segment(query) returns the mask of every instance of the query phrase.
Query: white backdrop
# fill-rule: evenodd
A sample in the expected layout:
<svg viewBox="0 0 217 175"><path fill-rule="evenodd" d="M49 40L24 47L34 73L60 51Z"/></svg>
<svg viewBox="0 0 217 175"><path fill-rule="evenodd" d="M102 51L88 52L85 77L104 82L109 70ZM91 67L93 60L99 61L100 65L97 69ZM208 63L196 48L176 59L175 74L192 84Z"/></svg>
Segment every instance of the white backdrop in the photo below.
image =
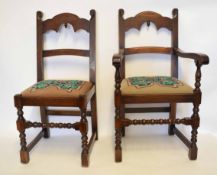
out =
<svg viewBox="0 0 217 175"><path fill-rule="evenodd" d="M191 0L193 1L183 0L174 1L166 0L163 1L155 0L150 1L146 0L137 1L125 0L111 0L107 1L95 0L90 1L88 0L71 1L67 0L40 0L36 1L22 0L17 1L7 0L0 0L0 20L1 24L0 31L0 77L1 81L0 90L0 132L2 136L7 137L11 135L18 135L15 123L17 117L13 102L13 96L37 81L36 80L36 11L41 10L44 14L44 19L50 18L59 13L68 12L74 13L81 17L90 19L89 10L96 9L97 37L97 88L99 137L114 135L114 105L113 101L114 83L114 68L112 65L112 55L118 51L118 9L122 7L125 11L125 17L133 16L142 11L147 10L155 11L165 16L171 17L171 11L174 7L179 9L179 45L181 49L188 51L206 53L210 58L210 65L202 67L202 90L203 94L201 108L200 106L201 122L200 131L212 132L213 134L217 134L215 104L217 104L217 85L215 76L217 73L217 69L214 67L217 63L216 59L217 27L215 20L217 16L217 2L212 0ZM88 79L88 62L83 59L75 59L75 63L70 57L65 57L61 59L48 59L45 64L48 69L46 72L46 78L73 78L78 77L82 79ZM165 56L159 55L159 59L151 59L157 55L140 55L133 60L129 58L127 65L127 75L143 75L164 74L168 75L170 70L169 57ZM170 43L170 33L166 30L155 31L155 26L151 25L149 29L144 24L141 31L131 30L127 33L127 46L151 45L155 44L168 46ZM52 32L46 33L46 48L58 48L62 43L66 48L70 46L88 48L87 33L83 31L76 33L71 32L71 28L65 29L62 27L58 33ZM193 61L185 60L187 61L180 61L180 78L193 85L195 68ZM178 105L178 116L190 116L192 112L192 105ZM29 119L39 118L38 113L38 109L29 108L23 110ZM149 127L151 133L155 129L166 132L166 127ZM145 131L146 126L138 129L134 129L128 128L134 132ZM59 122L60 119L53 119ZM140 59L143 57L147 59Z"/></svg>

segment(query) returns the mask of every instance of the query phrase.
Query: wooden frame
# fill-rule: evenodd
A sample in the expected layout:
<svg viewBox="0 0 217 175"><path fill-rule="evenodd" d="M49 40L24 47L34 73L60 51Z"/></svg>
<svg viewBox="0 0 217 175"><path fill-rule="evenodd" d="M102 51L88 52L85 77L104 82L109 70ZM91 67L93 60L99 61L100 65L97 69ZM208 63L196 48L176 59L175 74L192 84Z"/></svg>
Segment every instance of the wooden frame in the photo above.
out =
<svg viewBox="0 0 217 175"><path fill-rule="evenodd" d="M50 136L49 128L65 128L70 129L72 128L81 132L82 146L81 161L82 159L82 166L89 166L89 155L94 142L94 141L98 139L97 122L96 92L96 77L95 79L96 73L96 32L95 34L96 26L96 19L95 10L91 10L90 13L91 17L90 20L84 19L70 13L64 13L57 15L51 19L48 19L42 22L42 12L38 11L36 16L37 28L37 81L41 81L44 80L44 57L48 57L58 55L73 55L80 56L89 57L89 78L93 85L93 86L88 92L88 93L77 98L69 99L58 97L60 98L25 98L20 94L15 95L14 99L16 107L18 111L17 128L20 133L20 143L21 147L20 156L22 163L29 163L29 153L30 151L42 137L47 138L51 137ZM43 34L49 30L54 30L57 32L60 26L63 24L67 25L68 23L72 25L75 32L80 29L87 31L90 35L89 42L90 47L89 50L71 49L63 49L47 50L43 50ZM41 122L32 122L25 120L22 110L24 106L39 106L41 115ZM81 116L80 121L75 123L49 123L49 115L58 115ZM25 130L31 127L36 128L40 127L42 130L28 146L26 142L26 137ZM79 110L75 111L55 110L46 108L49 106L79 107ZM88 141L87 133L88 131L88 122L86 116L90 116L92 123L92 134L90 140ZM91 110L87 112L87 103L90 102L91 106Z"/></svg>
<svg viewBox="0 0 217 175"><path fill-rule="evenodd" d="M209 59L207 55L194 53L188 53L181 51L178 47L178 9L173 9L172 14L172 18L164 17L155 12L149 11L145 11L138 14L136 16L124 19L124 10L120 8L119 13L119 53L113 56L113 64L116 68L115 79L115 150L115 162L122 162L121 136L125 136L125 128L131 125L164 124L168 124L168 134L172 135L176 134L189 149L189 159L194 161L197 157L197 151L198 149L196 144L197 140L197 130L199 126L199 106L201 102L201 92L200 88L201 84L200 82L201 78L201 66L209 63ZM156 95L146 94L137 96L133 95L122 95L121 90L121 83L125 76L125 55L136 54L140 53L150 53L171 54L171 76L178 78L178 57L194 59L196 65L195 82L195 87L192 94L178 94ZM150 22L154 23L157 29L166 28L171 31L172 38L171 47L159 47L153 46L147 47L125 48L125 32L132 28L140 29L143 23L146 22L149 27ZM152 119L132 120L125 118L125 113L143 113L146 112L169 112L169 119ZM176 103L193 103L193 113L191 117L180 119L176 118ZM132 108L126 108L124 104L140 104L142 103L167 103L171 104L167 107ZM191 140L188 140L175 126L175 124L183 124L192 126Z"/></svg>

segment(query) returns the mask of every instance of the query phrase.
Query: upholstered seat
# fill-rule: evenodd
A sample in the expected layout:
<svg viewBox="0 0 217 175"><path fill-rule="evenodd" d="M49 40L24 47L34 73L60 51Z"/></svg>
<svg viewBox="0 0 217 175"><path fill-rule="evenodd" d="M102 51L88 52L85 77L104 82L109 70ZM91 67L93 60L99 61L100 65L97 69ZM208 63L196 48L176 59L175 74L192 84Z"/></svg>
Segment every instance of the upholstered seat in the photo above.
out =
<svg viewBox="0 0 217 175"><path fill-rule="evenodd" d="M134 95L155 94L193 94L193 88L181 81L171 77L162 76L148 77L144 76L142 77L130 77L122 80L121 87L121 93L123 96L126 95Z"/></svg>
<svg viewBox="0 0 217 175"><path fill-rule="evenodd" d="M21 93L23 98L32 98L36 97L41 98L47 98L49 97L54 98L58 97L71 98L78 98L78 97L86 95L91 89L93 86L93 84L92 83L87 81L73 80L45 80L37 83L25 90Z"/></svg>

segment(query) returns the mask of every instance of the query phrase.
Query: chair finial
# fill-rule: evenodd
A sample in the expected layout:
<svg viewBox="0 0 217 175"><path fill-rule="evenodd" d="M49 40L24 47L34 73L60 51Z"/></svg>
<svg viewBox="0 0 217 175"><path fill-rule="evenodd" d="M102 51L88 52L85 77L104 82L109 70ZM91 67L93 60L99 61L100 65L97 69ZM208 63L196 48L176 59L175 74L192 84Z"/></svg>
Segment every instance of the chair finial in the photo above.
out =
<svg viewBox="0 0 217 175"><path fill-rule="evenodd" d="M42 19L43 15L44 14L40 11L37 11L37 17L38 19Z"/></svg>
<svg viewBox="0 0 217 175"><path fill-rule="evenodd" d="M173 17L177 17L178 13L178 8L174 8L172 11L172 13Z"/></svg>
<svg viewBox="0 0 217 175"><path fill-rule="evenodd" d="M122 16L124 15L124 9L119 9L119 15Z"/></svg>
<svg viewBox="0 0 217 175"><path fill-rule="evenodd" d="M94 9L91 9L90 12L91 17L94 17L96 12L95 11Z"/></svg>

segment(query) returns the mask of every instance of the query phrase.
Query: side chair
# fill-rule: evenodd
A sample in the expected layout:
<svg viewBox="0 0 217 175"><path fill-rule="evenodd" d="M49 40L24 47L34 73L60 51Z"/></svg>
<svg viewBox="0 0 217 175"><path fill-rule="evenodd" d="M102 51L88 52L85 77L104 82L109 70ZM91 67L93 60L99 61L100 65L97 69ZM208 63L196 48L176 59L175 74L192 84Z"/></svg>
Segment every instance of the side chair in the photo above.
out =
<svg viewBox="0 0 217 175"><path fill-rule="evenodd" d="M46 138L50 138L50 128L56 128L75 129L81 133L81 148L82 146L81 158L82 166L87 167L89 164L89 155L94 142L94 141L98 139L97 124L96 86L96 26L95 28L96 23L95 10L90 10L90 20L78 17L77 15L69 13L64 13L56 15L52 19L42 20L43 14L39 10L36 17L37 29L37 81L36 83L20 93L14 96L15 107L16 107L18 111L17 128L20 134L20 146L21 144L20 157L22 163L28 163L30 159L29 157L29 153L42 137ZM45 79L44 74L44 61L47 57L58 56L62 56L64 55L79 56L89 58L89 81L77 80L53 80ZM43 46L44 40L43 34L51 30L58 32L60 26L64 24L67 28L67 23L73 26L75 32L81 29L89 33L89 50L79 49L62 49L44 50ZM24 118L23 107L25 106L37 106L40 108L41 122L35 122L29 121ZM80 116L80 120L74 123L57 123L49 122L49 115L78 116ZM27 145L26 138L26 128L42 128L38 135L34 138L32 142ZM89 141L87 136L88 130L88 125L87 116L91 117L92 131L91 137ZM68 110L48 108L49 107L77 107L79 110ZM90 102L91 109L87 111L87 104Z"/></svg>

